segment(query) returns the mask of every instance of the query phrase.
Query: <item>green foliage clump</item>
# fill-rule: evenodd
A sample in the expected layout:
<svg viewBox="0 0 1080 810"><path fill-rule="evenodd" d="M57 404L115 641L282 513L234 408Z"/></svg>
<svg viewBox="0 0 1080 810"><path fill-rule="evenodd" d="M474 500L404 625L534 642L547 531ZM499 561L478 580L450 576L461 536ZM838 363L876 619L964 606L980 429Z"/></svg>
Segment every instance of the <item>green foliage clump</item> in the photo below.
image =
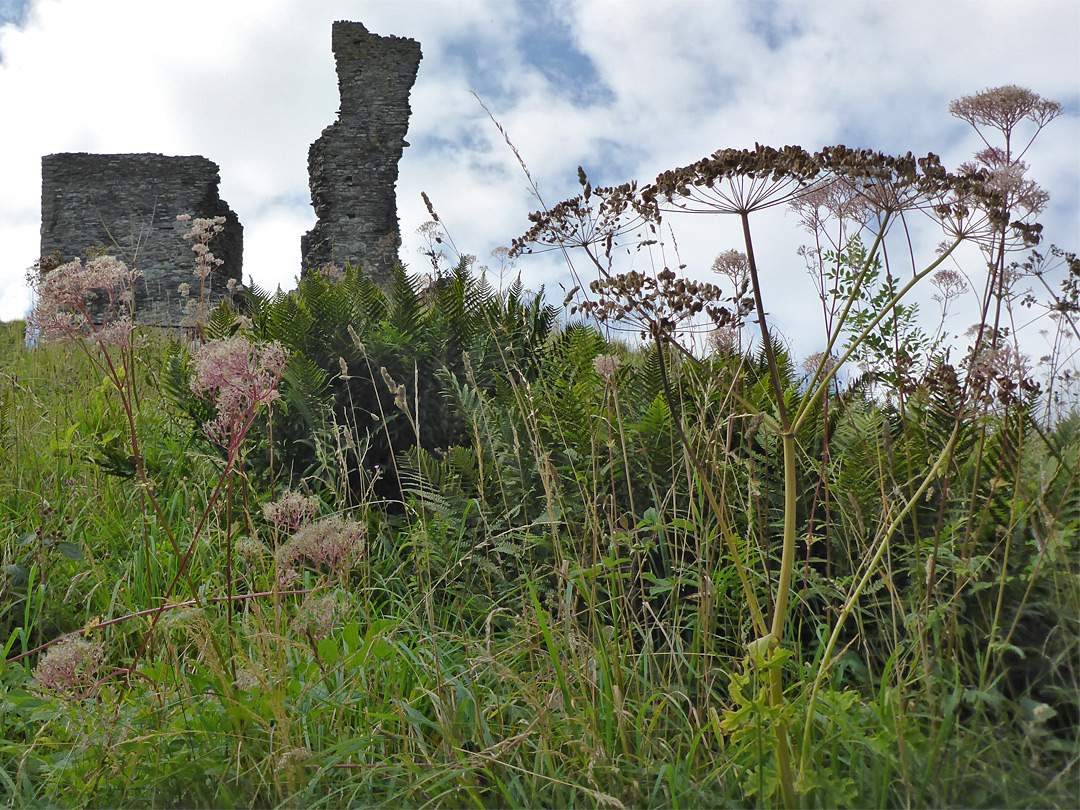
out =
<svg viewBox="0 0 1080 810"><path fill-rule="evenodd" d="M397 269L385 291L355 270L310 272L290 294L251 290L242 314L223 306L208 314L193 345L138 333L107 345L87 323L78 343L25 349L20 325L0 329L0 642L0 793L10 806L330 806L475 807L1072 806L1080 782L1080 587L1080 416L1038 389L1007 342L1005 253L1036 232L1023 203L1039 196L988 193L993 164L950 176L933 156L920 161L837 147L819 153L723 150L646 188L593 189L581 171L582 195L539 215L520 247L581 249L598 274L573 323L519 283L497 292L464 261L424 282ZM959 362L928 337L905 295L935 264L900 275L883 246L891 224L920 209L987 252L986 321ZM822 284L826 348L802 365L769 327L754 259L749 215L787 200L819 243L803 255ZM666 214L690 209L740 216L747 251L721 254L735 294L663 271L617 271L625 239L649 250ZM1016 87L962 100L954 112L984 125L1011 103L1042 127L1056 110ZM264 388L225 398L216 359ZM689 351L685 338L707 318L712 337L705 350ZM743 318L755 313L760 340L743 351ZM643 341L612 341L612 326Z"/></svg>

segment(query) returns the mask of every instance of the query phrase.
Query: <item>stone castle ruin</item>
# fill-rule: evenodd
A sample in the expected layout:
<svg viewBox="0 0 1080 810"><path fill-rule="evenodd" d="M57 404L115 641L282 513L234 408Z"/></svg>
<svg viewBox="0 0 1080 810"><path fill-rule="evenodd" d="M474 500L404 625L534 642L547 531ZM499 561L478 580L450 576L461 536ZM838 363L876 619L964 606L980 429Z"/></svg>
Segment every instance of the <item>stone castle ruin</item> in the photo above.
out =
<svg viewBox="0 0 1080 810"><path fill-rule="evenodd" d="M42 158L41 256L67 262L96 250L114 254L145 273L136 285L135 318L142 323L164 326L182 325L185 314L179 288L184 282L199 290L191 242L183 239L190 225L175 218L182 213L197 218L225 217L224 229L209 245L222 263L211 277L209 305L216 305L227 292L229 279L242 279L242 226L237 216L219 196L219 166L202 156L173 157L157 154L111 154L60 153ZM373 35L361 23L335 22L331 33L341 99L338 117L310 148L308 160L311 197L319 221L301 240L302 273L331 263L360 265L377 283L386 285L400 246L395 189L410 114L409 95L421 58L420 45L414 40Z"/></svg>
<svg viewBox="0 0 1080 810"><path fill-rule="evenodd" d="M303 269L317 269L329 263L362 265L375 282L385 285L400 248L395 187L410 114L409 94L416 77L421 57L420 44L411 39L372 35L361 23L335 22L332 31L332 45L336 63L340 100L339 117L309 149L308 166L312 204L318 217L316 226L301 238Z"/></svg>
<svg viewBox="0 0 1080 810"><path fill-rule="evenodd" d="M211 250L223 262L211 275L208 303L215 306L226 293L229 278L240 282L242 267L242 227L237 216L219 196L219 170L216 164L200 156L173 157L157 154L110 154L60 153L42 158L42 199L41 256L47 258L56 253L63 263L99 250L119 257L129 266L145 271L135 286L135 316L141 323L177 327L185 316L179 289L186 282L199 294L199 282L193 275L195 259L191 243L183 238L190 226L175 219L183 213L198 218L225 217L224 229L215 239Z"/></svg>

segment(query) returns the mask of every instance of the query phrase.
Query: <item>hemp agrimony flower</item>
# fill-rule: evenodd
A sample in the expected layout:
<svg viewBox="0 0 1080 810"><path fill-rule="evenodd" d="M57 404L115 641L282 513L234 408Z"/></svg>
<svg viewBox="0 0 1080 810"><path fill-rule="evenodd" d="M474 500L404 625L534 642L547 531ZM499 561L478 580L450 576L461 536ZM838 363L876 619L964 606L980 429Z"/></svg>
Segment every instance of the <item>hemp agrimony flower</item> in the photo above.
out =
<svg viewBox="0 0 1080 810"><path fill-rule="evenodd" d="M303 527L284 545L278 549L279 581L286 584L300 577L295 567L300 560L306 559L317 566L325 566L335 573L343 573L364 554L366 526L336 515Z"/></svg>
<svg viewBox="0 0 1080 810"><path fill-rule="evenodd" d="M210 250L209 243L224 230L225 217L201 218L192 219L190 215L182 214L177 216L177 221L184 222L191 222L190 231L182 238L193 242L192 249L196 256L196 267L193 274L205 281L216 268L223 264L224 260L217 258Z"/></svg>
<svg viewBox="0 0 1080 810"><path fill-rule="evenodd" d="M294 530L307 523L318 511L320 504L319 499L304 496L299 493L290 490L285 492L278 500L264 504L263 509L264 518L270 523Z"/></svg>
<svg viewBox="0 0 1080 810"><path fill-rule="evenodd" d="M190 386L193 393L210 396L219 415L204 426L204 433L215 443L232 451L236 450L250 426L259 407L270 403L279 398L277 387L284 369L287 356L285 349L278 343L256 344L240 334L227 339L211 341L200 348L192 359L193 376Z"/></svg>
<svg viewBox="0 0 1080 810"><path fill-rule="evenodd" d="M614 380L617 370L621 362L617 356L611 355L601 355L595 358L593 366L596 373L602 379L609 384Z"/></svg>
<svg viewBox="0 0 1080 810"><path fill-rule="evenodd" d="M90 642L81 638L70 638L56 644L44 655L33 672L33 677L41 687L65 697L79 699L90 696L95 690L104 658L104 651L101 644Z"/></svg>
<svg viewBox="0 0 1080 810"><path fill-rule="evenodd" d="M126 343L132 327L132 284L141 273L112 256L100 256L84 264L77 260L48 269L40 262L31 269L27 279L36 295L37 303L30 317L31 325L42 342L66 339L91 339L102 345L121 345Z"/></svg>

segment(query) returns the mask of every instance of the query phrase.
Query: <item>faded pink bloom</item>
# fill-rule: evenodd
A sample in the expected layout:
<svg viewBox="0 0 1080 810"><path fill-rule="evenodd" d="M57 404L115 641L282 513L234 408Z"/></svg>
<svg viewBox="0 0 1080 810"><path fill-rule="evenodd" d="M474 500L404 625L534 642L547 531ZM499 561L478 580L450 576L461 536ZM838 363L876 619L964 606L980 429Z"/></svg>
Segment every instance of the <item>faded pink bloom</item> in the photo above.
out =
<svg viewBox="0 0 1080 810"><path fill-rule="evenodd" d="M308 522L318 511L321 502L316 498L309 498L291 490L286 492L276 501L270 502L263 505L263 515L268 522L292 529L296 529Z"/></svg>
<svg viewBox="0 0 1080 810"><path fill-rule="evenodd" d="M311 758L313 754L308 748L304 747L287 749L279 758L276 764L277 769L281 770L298 765L304 761Z"/></svg>
<svg viewBox="0 0 1080 810"><path fill-rule="evenodd" d="M343 270L334 263L332 262L324 265L320 268L319 272L326 280L333 282L344 280L345 274Z"/></svg>
<svg viewBox="0 0 1080 810"><path fill-rule="evenodd" d="M295 564L305 558L317 566L326 566L335 572L342 572L352 565L365 551L366 526L336 515L303 527L276 553L280 571L279 579L283 584L296 579Z"/></svg>
<svg viewBox="0 0 1080 810"><path fill-rule="evenodd" d="M282 587L286 587L300 579L300 574L293 568L283 568L279 570L278 581Z"/></svg>
<svg viewBox="0 0 1080 810"><path fill-rule="evenodd" d="M948 267L940 268L933 276L930 282L940 291L932 297L942 304L946 304L952 300L958 298L966 290L968 285L962 274Z"/></svg>
<svg viewBox="0 0 1080 810"><path fill-rule="evenodd" d="M714 330L709 337L709 342L715 350L724 353L737 353L741 352L741 330L736 327L726 326Z"/></svg>
<svg viewBox="0 0 1080 810"><path fill-rule="evenodd" d="M65 697L77 699L88 697L95 691L104 658L104 651L102 645L79 638L70 638L56 644L48 650L33 671L33 677L42 687Z"/></svg>
<svg viewBox="0 0 1080 810"><path fill-rule="evenodd" d="M234 540L233 549L237 556L243 559L250 565L258 561L267 551L266 545L254 537L242 536Z"/></svg>
<svg viewBox="0 0 1080 810"><path fill-rule="evenodd" d="M216 268L223 264L224 260L218 258L210 251L209 244L224 229L225 217L221 216L210 218L198 218L192 219L190 215L182 214L176 218L182 222L191 222L191 227L189 231L183 238L193 242L192 249L196 256L196 266L194 274L205 282Z"/></svg>
<svg viewBox="0 0 1080 810"><path fill-rule="evenodd" d="M867 221L872 212L860 189L845 179L837 179L816 185L794 199L790 205L791 209L800 216L807 231L824 236L830 224L836 222L853 224L857 226Z"/></svg>
<svg viewBox="0 0 1080 810"><path fill-rule="evenodd" d="M749 275L749 268L746 254L733 249L718 254L712 265L712 272L727 276L737 288Z"/></svg>
<svg viewBox="0 0 1080 810"><path fill-rule="evenodd" d="M332 633L337 623L338 615L338 606L337 599L333 596L325 596L309 602L303 612L301 618L308 633L315 639L325 638Z"/></svg>
<svg viewBox="0 0 1080 810"><path fill-rule="evenodd" d="M132 328L132 284L141 274L112 256L103 256L84 264L79 259L43 272L38 265L31 269L28 279L36 294L37 302L29 321L43 343L63 339L90 338L102 344L120 344L126 341Z"/></svg>
<svg viewBox="0 0 1080 810"><path fill-rule="evenodd" d="M1019 123L1026 119L1040 129L1063 112L1060 104L1043 98L1029 89L1013 85L1008 85L990 89L952 101L949 107L950 114L967 122L977 130L982 126L999 130L1008 137Z"/></svg>
<svg viewBox="0 0 1080 810"><path fill-rule="evenodd" d="M261 689L263 685L258 677L250 668L246 667L241 667L236 670L236 686L243 691L252 692Z"/></svg>
<svg viewBox="0 0 1080 810"><path fill-rule="evenodd" d="M1028 165L1020 160L1010 160L1005 150L997 147L988 147L976 153L974 162L968 162L961 165L961 170L971 174L983 168L990 174L984 185L988 190L1000 195L1008 209L1015 210L1022 216L1037 215L1043 211L1049 199L1049 194L1034 181L1026 179Z"/></svg>
<svg viewBox="0 0 1080 810"><path fill-rule="evenodd" d="M823 352L817 352L808 356L803 363L803 369L809 375L813 375L817 369L822 360L823 356ZM828 375L836 368L837 360L836 356L831 356L824 362L823 374Z"/></svg>
<svg viewBox="0 0 1080 810"><path fill-rule="evenodd" d="M223 447L233 449L239 446L257 410L261 405L269 404L279 397L276 389L282 375L287 357L285 349L279 343L255 344L240 334L227 339L211 341L200 348L192 358L193 378L189 386L195 394L211 396L219 415L204 426L204 431L211 440Z"/></svg>
<svg viewBox="0 0 1080 810"><path fill-rule="evenodd" d="M613 381L618 368L621 363L620 359L616 356L612 355L601 355L595 358L593 366L595 371L605 382L609 383Z"/></svg>

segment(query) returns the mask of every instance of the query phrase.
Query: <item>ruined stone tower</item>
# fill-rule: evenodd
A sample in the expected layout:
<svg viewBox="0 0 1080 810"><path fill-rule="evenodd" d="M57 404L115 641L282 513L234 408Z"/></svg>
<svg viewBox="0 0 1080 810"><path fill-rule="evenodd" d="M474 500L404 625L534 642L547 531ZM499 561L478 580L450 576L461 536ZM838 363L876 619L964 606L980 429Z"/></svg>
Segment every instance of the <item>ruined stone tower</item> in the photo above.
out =
<svg viewBox="0 0 1080 810"><path fill-rule="evenodd" d="M220 197L218 165L200 156L171 157L158 154L112 154L60 153L42 157L42 198L41 257L58 252L62 263L87 256L87 252L100 248L144 272L135 288L135 317L140 323L164 326L180 326L185 313L178 287L187 282L198 296L200 282L193 274L196 259L190 242L183 239L190 225L176 221L177 215L188 214L195 218L226 217L224 229L210 245L211 251L224 262L211 276L209 304L217 304L226 292L228 279L242 280L242 227L236 215Z"/></svg>
<svg viewBox="0 0 1080 810"><path fill-rule="evenodd" d="M372 279L385 286L400 248L395 187L410 114L409 94L416 77L421 56L419 42L401 37L382 37L369 33L362 24L337 21L332 26L332 46L335 57L340 99L338 118L309 149L309 182L313 206L319 219L315 227L301 238L302 273L333 262L343 267L346 262L363 265Z"/></svg>

